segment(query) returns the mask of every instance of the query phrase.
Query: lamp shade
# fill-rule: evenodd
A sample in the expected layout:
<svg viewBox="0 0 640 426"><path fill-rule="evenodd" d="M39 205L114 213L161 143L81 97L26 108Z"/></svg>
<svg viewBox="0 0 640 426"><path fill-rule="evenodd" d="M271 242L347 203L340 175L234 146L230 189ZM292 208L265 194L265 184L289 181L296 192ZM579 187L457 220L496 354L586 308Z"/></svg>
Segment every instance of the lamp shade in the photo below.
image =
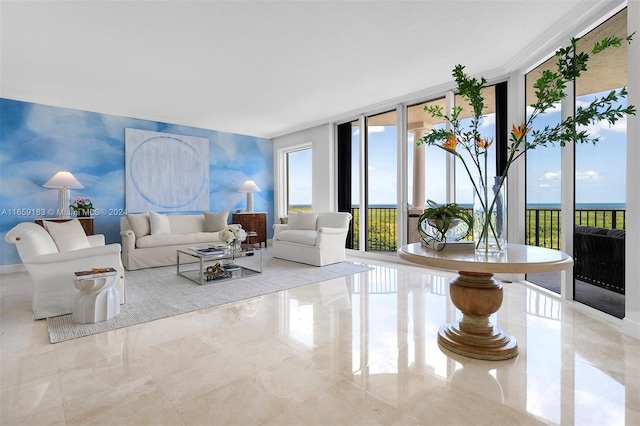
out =
<svg viewBox="0 0 640 426"><path fill-rule="evenodd" d="M242 186L239 190L239 192L244 193L262 192L261 191L261 190L256 184L253 180L247 180Z"/></svg>
<svg viewBox="0 0 640 426"><path fill-rule="evenodd" d="M70 208L69 203L70 193L69 189L81 189L85 187L69 172L65 171L59 171L42 186L46 188L53 188L58 189L58 217L70 217Z"/></svg>
<svg viewBox="0 0 640 426"><path fill-rule="evenodd" d="M42 186L46 188L67 189L81 189L85 187L69 172L65 171L59 171Z"/></svg>

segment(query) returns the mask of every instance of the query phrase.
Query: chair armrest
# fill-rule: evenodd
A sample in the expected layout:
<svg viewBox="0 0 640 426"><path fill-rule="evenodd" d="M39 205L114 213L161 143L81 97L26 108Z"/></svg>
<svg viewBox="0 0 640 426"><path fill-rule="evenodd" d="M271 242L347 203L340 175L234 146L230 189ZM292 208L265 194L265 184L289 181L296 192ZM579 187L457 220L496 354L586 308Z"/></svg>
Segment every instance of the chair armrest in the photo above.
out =
<svg viewBox="0 0 640 426"><path fill-rule="evenodd" d="M101 256L112 254L120 254L121 246L117 243L106 245L107 246L92 247L84 249L53 253L23 259L24 265L53 264ZM95 265L96 268L104 265Z"/></svg>
<svg viewBox="0 0 640 426"><path fill-rule="evenodd" d="M91 247L105 246L105 238L103 234L96 234L94 235L87 236L87 238Z"/></svg>
<svg viewBox="0 0 640 426"><path fill-rule="evenodd" d="M336 249L345 248L346 239L348 232L348 228L336 228L322 227L318 229L317 242L317 247L321 249L332 248Z"/></svg>
<svg viewBox="0 0 640 426"><path fill-rule="evenodd" d="M318 229L319 234L320 233L329 234L345 234L345 236L348 232L348 228L338 228L322 227Z"/></svg>
<svg viewBox="0 0 640 426"><path fill-rule="evenodd" d="M134 232L131 230L125 230L120 232L122 243L122 250L123 252L127 252L135 249L135 244L136 240Z"/></svg>
<svg viewBox="0 0 640 426"><path fill-rule="evenodd" d="M283 231L288 229L288 224L275 224L273 225L274 233L273 237L275 240L275 238L279 232Z"/></svg>

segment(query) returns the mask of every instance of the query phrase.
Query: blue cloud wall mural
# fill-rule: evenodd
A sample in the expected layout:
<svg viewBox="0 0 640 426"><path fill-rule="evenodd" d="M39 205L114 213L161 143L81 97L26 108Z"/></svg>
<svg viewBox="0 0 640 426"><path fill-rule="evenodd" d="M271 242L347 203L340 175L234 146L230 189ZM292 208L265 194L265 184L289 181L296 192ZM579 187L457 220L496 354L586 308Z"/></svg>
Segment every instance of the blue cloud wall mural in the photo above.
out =
<svg viewBox="0 0 640 426"><path fill-rule="evenodd" d="M93 216L95 232L105 235L107 243L120 242L119 218L125 210L125 128L130 128L205 138L209 139L209 211L235 210L245 208L245 194L236 192L247 179L253 179L263 191L254 194L254 210L267 212L269 231L273 222L273 145L270 139L228 133L205 129L63 108L0 98L0 234L1 240L0 265L11 265L20 263L15 247L5 242L4 235L19 222L56 216L50 213L57 208L57 190L42 188L43 184L57 172L63 170L70 171L84 185L85 189L71 190L71 201L80 196L89 197L97 211Z"/></svg>

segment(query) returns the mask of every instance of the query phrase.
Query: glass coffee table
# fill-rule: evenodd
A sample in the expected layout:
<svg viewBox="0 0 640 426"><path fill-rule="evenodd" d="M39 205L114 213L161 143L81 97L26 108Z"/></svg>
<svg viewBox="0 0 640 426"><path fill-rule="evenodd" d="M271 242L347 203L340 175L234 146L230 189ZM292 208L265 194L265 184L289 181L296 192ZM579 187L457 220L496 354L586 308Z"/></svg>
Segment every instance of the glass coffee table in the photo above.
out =
<svg viewBox="0 0 640 426"><path fill-rule="evenodd" d="M200 285L208 284L223 280L228 280L244 278L262 273L263 262L262 259L262 250L253 248L245 248L238 252L232 253L226 248L218 248L210 253L198 251L205 248L214 249L211 247L193 247L177 249L177 274L186 278ZM184 256L190 257L191 262L185 262ZM194 263L193 258L197 259ZM183 261L181 264L181 257Z"/></svg>

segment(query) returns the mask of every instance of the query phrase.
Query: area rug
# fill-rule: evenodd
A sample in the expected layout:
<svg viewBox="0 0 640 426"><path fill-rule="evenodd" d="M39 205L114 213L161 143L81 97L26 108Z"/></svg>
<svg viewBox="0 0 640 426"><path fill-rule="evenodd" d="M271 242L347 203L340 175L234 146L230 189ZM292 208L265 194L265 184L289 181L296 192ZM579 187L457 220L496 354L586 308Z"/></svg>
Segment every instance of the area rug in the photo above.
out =
<svg viewBox="0 0 640 426"><path fill-rule="evenodd" d="M167 317L250 298L365 271L373 268L349 262L345 262L321 267L316 267L274 258L265 253L263 260L263 274L233 280L217 281L201 286L177 274L175 266L156 268L126 272L126 291L127 303L121 306L121 314L111 319L93 324L79 324L74 322L71 314L51 318L47 318L48 331L51 344L130 326Z"/></svg>

